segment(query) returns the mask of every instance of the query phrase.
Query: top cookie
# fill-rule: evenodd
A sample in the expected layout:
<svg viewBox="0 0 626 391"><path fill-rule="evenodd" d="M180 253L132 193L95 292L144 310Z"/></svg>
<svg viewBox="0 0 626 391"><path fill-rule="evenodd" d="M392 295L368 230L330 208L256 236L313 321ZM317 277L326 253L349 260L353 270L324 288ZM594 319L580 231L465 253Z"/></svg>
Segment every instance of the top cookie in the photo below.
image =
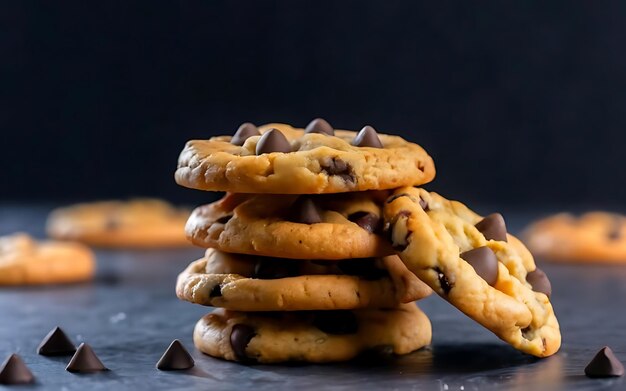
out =
<svg viewBox="0 0 626 391"><path fill-rule="evenodd" d="M561 340L559 325L550 302L551 286L545 274L535 266L532 256L516 238L507 234L505 223L501 215L495 214L482 218L459 202L447 200L435 193L430 193L422 189L406 187L398 189L388 200L384 208L385 219L394 246L407 267L442 297L473 319L519 350L540 357L548 356L555 353L560 346Z"/></svg>
<svg viewBox="0 0 626 391"><path fill-rule="evenodd" d="M188 142L180 155L175 180L180 185L201 190L243 193L306 194L334 193L384 189L423 184L431 181L435 175L435 167L432 159L424 149L397 136L378 134L371 126L366 126L359 132L335 130L324 120L318 119L311 122L306 129L298 129L285 124L269 124L257 128L251 124L243 124L233 136L219 136L206 140L193 140Z"/></svg>
<svg viewBox="0 0 626 391"><path fill-rule="evenodd" d="M626 263L626 216L605 212L589 212L578 217L567 213L558 214L538 221L529 226L524 233L529 249L537 256L554 261L579 262L593 262Z"/></svg>
<svg viewBox="0 0 626 391"><path fill-rule="evenodd" d="M189 246L183 230L190 211L176 208L164 201L153 199L135 199L127 201L107 201L77 204L72 206L55 209L48 218L47 225L47 233L54 238L64 240L73 240L96 246L118 248L155 248Z"/></svg>

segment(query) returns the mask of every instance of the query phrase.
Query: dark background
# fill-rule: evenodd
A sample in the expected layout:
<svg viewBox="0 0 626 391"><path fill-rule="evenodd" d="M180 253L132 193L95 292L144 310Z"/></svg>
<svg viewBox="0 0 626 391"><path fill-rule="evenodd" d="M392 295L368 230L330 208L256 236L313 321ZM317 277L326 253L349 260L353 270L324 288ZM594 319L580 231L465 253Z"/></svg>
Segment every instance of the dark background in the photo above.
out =
<svg viewBox="0 0 626 391"><path fill-rule="evenodd" d="M286 122L301 126L320 115L339 128L357 129L369 123L382 132L398 133L423 145L435 159L439 175L429 188L473 203L565 207L578 204L620 209L626 199L624 148L626 141L626 2L462 2L366 1L350 2L300 1L68 2L15 2L0 2L0 200L62 202L150 194L188 203L200 203L214 196L176 186L172 178L177 156L186 140L233 132L241 122Z"/></svg>

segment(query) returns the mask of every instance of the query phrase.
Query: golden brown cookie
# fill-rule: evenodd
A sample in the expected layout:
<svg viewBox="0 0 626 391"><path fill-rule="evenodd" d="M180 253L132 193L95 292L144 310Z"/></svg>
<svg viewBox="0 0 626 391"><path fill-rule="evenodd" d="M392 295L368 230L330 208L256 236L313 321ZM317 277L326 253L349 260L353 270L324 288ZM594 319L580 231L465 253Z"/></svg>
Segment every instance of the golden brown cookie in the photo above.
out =
<svg viewBox="0 0 626 391"><path fill-rule="evenodd" d="M241 311L282 311L372 308L394 308L400 303L415 301L430 295L431 289L419 280L413 273L409 272L396 255L378 259L355 259L339 261L311 261L271 258L226 253L209 249L204 258L194 262L178 277L176 291L179 298L193 303Z"/></svg>
<svg viewBox="0 0 626 391"><path fill-rule="evenodd" d="M415 304L405 304L394 309L385 310L329 311L316 311L260 313L246 313L218 309L202 318L196 325L193 337L194 343L199 350L209 355L227 360L245 362L273 363L289 361L299 361L317 363L349 360L364 352L371 351L394 353L398 355L407 354L428 345L431 340L431 324L426 315Z"/></svg>
<svg viewBox="0 0 626 391"><path fill-rule="evenodd" d="M379 235L382 224L382 214L381 205L390 193L386 191L307 196L285 195L260 195L228 194L221 200L195 209L186 224L186 234L194 244L204 247L212 247L223 251L230 252L298 259L341 259L378 257L393 254L393 250L385 238Z"/></svg>
<svg viewBox="0 0 626 391"><path fill-rule="evenodd" d="M90 249L81 244L68 242L47 241L37 242L26 234L21 233L8 236L0 237L0 285L27 285L68 283L88 280L93 277L95 270L95 263L93 254Z"/></svg>
<svg viewBox="0 0 626 391"><path fill-rule="evenodd" d="M473 319L519 350L540 357L552 355L559 349L561 341L559 326L549 299L551 289L549 281L543 272L536 268L532 257L519 241L507 233L502 216L495 214L483 219L459 202L449 201L435 193L430 193L420 188L406 187L396 190L385 205L384 214L391 240L407 267L442 297Z"/></svg>
<svg viewBox="0 0 626 391"><path fill-rule="evenodd" d="M250 124L243 124L234 136L220 136L205 140L193 140L188 142L180 155L175 176L177 183L184 186L201 190L241 193L303 194L337 193L370 190L392 189L400 186L425 184L435 177L434 164L431 157L419 145L408 142L397 136L378 134L368 125L359 132L332 129L328 124L320 126L319 120L316 125L312 123L305 129L298 129L285 124L269 124L257 128Z"/></svg>
<svg viewBox="0 0 626 391"><path fill-rule="evenodd" d="M64 240L74 240L95 246L117 248L155 248L189 246L184 234L184 226L189 215L189 211L176 208L163 201L154 199L135 199L127 201L108 201L79 204L54 210L49 216L47 224L47 233L54 238Z"/></svg>
<svg viewBox="0 0 626 391"><path fill-rule="evenodd" d="M567 213L558 214L538 221L529 226L524 233L524 238L531 252L542 259L567 262L591 262L626 263L626 216L618 214L605 212L589 212L577 217Z"/></svg>

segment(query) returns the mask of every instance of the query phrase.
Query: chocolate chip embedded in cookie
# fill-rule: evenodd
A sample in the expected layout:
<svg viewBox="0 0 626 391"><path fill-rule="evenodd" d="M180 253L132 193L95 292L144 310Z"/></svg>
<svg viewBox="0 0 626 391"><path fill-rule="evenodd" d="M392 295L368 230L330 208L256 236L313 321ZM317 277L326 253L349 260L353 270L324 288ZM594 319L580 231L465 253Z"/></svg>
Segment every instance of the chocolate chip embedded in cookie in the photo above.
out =
<svg viewBox="0 0 626 391"><path fill-rule="evenodd" d="M228 194L221 200L194 210L186 225L186 234L193 243L203 247L211 247L228 252L299 259L341 259L379 257L393 254L393 250L381 235L382 221L381 205L389 192L385 191L377 192L367 192L326 195L299 196L287 195L252 195Z"/></svg>
<svg viewBox="0 0 626 391"><path fill-rule="evenodd" d="M431 328L430 321L418 307L411 303L389 310L323 311L308 311L293 313L285 312L273 313L271 317L261 313L247 313L218 309L202 318L196 325L193 337L194 343L199 350L211 356L246 363L273 363L291 361L315 362L319 363L350 360L361 353L383 347L391 350L395 354L407 354L429 344L431 340Z"/></svg>
<svg viewBox="0 0 626 391"><path fill-rule="evenodd" d="M109 201L86 203L55 209L50 215L47 222L47 232L53 238L63 240L73 240L96 246L122 248L155 248L188 246L189 244L184 235L184 227L190 211L176 208L164 201L153 199L135 199L127 201Z"/></svg>
<svg viewBox="0 0 626 391"><path fill-rule="evenodd" d="M26 234L16 234L8 236L0 237L0 285L18 285L55 284L85 281L91 279L95 272L95 265L94 256L91 250L83 245L78 243L50 241L36 241Z"/></svg>
<svg viewBox="0 0 626 391"><path fill-rule="evenodd" d="M399 255L408 268L440 295L467 315L493 332L499 337L521 351L540 357L549 356L559 350L561 339L559 326L549 299L551 291L548 279L535 265L532 256L519 240L507 234L503 218L496 214L483 219L459 202L447 200L439 195L418 188L404 187L396 190L384 207L384 216L393 245L401 251Z"/></svg>
<svg viewBox="0 0 626 391"><path fill-rule="evenodd" d="M545 218L534 223L527 228L523 235L529 248L536 256L546 260L566 262L613 263L626 263L626 216L614 213L602 212L590 212L579 216L564 213Z"/></svg>
<svg viewBox="0 0 626 391"><path fill-rule="evenodd" d="M419 145L408 142L397 136L379 134L370 125L357 132L333 129L329 123L319 118L310 123L305 129L299 129L283 124L269 124L257 128L249 123L243 124L232 136L220 136L205 140L193 140L188 142L180 155L175 177L178 184L202 190L242 193L302 194L336 193L356 191L390 189L400 186L424 184L432 180L435 174L434 164L430 156Z"/></svg>
<svg viewBox="0 0 626 391"><path fill-rule="evenodd" d="M231 254L209 249L204 258L194 262L178 277L176 291L179 298L193 303L242 311L288 311L311 310L333 310L365 308L392 308L401 303L416 301L429 295L432 290L408 270L396 255L378 259L357 259L337 261L295 260Z"/></svg>

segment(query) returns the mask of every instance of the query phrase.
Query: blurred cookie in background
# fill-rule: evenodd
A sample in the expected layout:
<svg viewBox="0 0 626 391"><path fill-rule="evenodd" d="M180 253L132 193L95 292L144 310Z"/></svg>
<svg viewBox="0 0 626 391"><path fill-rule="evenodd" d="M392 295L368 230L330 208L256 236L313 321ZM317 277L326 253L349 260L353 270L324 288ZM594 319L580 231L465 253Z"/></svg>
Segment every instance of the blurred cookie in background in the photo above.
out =
<svg viewBox="0 0 626 391"><path fill-rule="evenodd" d="M94 255L89 248L79 243L52 241L36 241L28 235L23 233L16 234L0 237L0 286L14 285L58 284L84 281L92 279L95 271Z"/></svg>
<svg viewBox="0 0 626 391"><path fill-rule="evenodd" d="M560 213L537 221L528 226L524 232L523 237L529 249L536 256L548 260L567 262L587 262L626 263L626 216L614 213L595 211L576 216L568 213Z"/></svg>
<svg viewBox="0 0 626 391"><path fill-rule="evenodd" d="M78 204L53 210L47 220L47 232L50 237L62 240L74 240L97 247L120 248L158 248L190 246L189 241L185 238L184 227L190 212L184 209L177 208L164 201L155 199L134 199L126 201L106 201Z"/></svg>

